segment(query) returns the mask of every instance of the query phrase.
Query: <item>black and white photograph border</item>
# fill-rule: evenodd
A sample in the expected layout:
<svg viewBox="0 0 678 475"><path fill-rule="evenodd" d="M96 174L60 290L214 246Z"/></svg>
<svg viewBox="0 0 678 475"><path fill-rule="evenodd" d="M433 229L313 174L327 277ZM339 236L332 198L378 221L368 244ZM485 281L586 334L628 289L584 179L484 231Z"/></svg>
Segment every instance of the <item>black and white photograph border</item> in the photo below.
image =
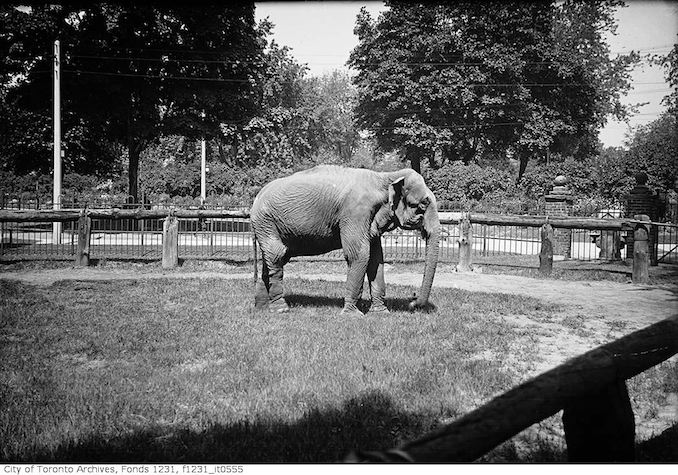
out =
<svg viewBox="0 0 678 475"><path fill-rule="evenodd" d="M410 2L390 1L59 3L16 2L0 7L0 422L0 464L5 474L104 473L218 474L321 470L421 470L544 469L598 469L602 463L621 470L652 463L652 470L671 470L678 460L678 3L667 1L566 1L538 2Z"/></svg>

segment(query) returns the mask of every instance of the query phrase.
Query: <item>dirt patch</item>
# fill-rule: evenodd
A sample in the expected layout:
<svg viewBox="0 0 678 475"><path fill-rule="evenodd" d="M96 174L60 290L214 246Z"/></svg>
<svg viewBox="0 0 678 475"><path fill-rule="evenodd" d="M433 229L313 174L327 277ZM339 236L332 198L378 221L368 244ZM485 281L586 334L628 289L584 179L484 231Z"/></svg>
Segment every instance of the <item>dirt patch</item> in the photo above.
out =
<svg viewBox="0 0 678 475"><path fill-rule="evenodd" d="M536 279L528 277L502 274L439 272L435 277L434 288L454 288L477 292L500 293L529 296L565 306L568 314L584 317L588 323L600 320L611 322L624 322L625 327L643 327L678 313L678 294L676 286L678 281L651 286L609 281L575 281ZM253 273L242 268L190 271L180 270L145 269L137 268L75 268L32 269L0 272L0 279L15 280L42 286L65 280L87 281L94 280L183 279L253 279ZM285 272L286 278L298 278L336 282L345 282L345 273L309 273L293 269ZM421 285L421 275L413 272L389 272L387 276L387 284L396 284L417 287Z"/></svg>

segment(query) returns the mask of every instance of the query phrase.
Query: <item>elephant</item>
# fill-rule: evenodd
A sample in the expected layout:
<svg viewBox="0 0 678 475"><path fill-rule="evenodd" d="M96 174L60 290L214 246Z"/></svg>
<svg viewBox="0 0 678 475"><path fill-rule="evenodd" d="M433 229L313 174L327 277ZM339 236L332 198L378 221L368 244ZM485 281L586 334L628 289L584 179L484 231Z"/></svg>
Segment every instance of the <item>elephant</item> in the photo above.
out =
<svg viewBox="0 0 678 475"><path fill-rule="evenodd" d="M362 313L356 306L362 294L364 280L367 274L371 299L370 312L388 312L385 302L384 260L381 239L383 233L396 229L419 230L427 243L423 281L419 292L409 304L409 310L426 307L434 277L439 253L440 226L435 196L426 185L422 176L412 169L384 172L330 165L320 165L270 182L258 193L251 208L250 216L253 233L262 253L262 272L255 291L255 308L284 313L290 309L283 297L283 267L292 257L318 255L342 248L348 267L342 313Z"/></svg>

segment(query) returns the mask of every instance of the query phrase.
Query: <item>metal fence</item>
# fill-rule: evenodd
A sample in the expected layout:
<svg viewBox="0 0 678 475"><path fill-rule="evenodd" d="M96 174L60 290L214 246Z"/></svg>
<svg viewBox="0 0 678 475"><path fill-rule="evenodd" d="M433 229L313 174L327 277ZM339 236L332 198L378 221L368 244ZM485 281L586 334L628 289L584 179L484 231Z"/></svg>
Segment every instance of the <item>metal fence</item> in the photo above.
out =
<svg viewBox="0 0 678 475"><path fill-rule="evenodd" d="M253 244L248 218L215 218L201 219L179 218L179 257L189 259L211 259L245 261L253 258ZM163 219L106 219L92 219L92 231L90 243L90 259L102 259L160 260L162 254L162 235ZM73 259L77 245L77 222L56 223L48 222L10 222L1 222L0 259ZM542 248L539 227L504 225L473 224L472 252L475 257L520 256L537 256ZM418 232L398 229L382 236L385 260L393 261L420 260L424 258L426 245ZM601 254L601 243L609 238L622 242L627 236L617 231L595 231L584 229L571 229L570 234L570 259L589 261L609 257ZM678 263L678 226L672 223L657 223L655 253L660 263ZM440 246L440 261L457 262L458 256L459 225L443 223ZM5 209L49 209L49 203L39 203L32 201L4 200ZM168 210L175 208L169 204L141 205L120 204L116 205L107 204L106 208ZM622 218L624 213L621 209L596 210L593 216L600 218ZM334 251L317 258L324 259L343 259L342 251ZM613 258L624 259L628 251L622 244L620 252ZM200 209L223 209L222 207L206 205ZM239 211L247 208L228 208Z"/></svg>
<svg viewBox="0 0 678 475"><path fill-rule="evenodd" d="M223 218L193 219L179 218L179 256L184 259L205 259L247 261L253 258L253 246L249 220L245 218ZM90 243L90 259L160 260L162 254L162 233L163 219L93 219ZM2 222L1 226L0 259L6 260L29 259L73 259L77 246L78 233L76 222L52 223ZM473 224L472 254L477 257L522 256L537 256L542 248L539 227L521 226ZM385 234L382 238L385 259L389 261L420 260L424 258L426 244L417 231L398 230ZM589 261L601 259L600 243L607 237L623 241L623 232L574 229L570 231L570 259ZM678 264L678 226L670 224L657 224L657 240L655 251L659 262ZM440 244L440 260L444 262L457 262L458 256L459 225L443 223ZM342 251L334 251L319 257L321 259L343 259ZM623 246L616 258L625 260L627 250Z"/></svg>

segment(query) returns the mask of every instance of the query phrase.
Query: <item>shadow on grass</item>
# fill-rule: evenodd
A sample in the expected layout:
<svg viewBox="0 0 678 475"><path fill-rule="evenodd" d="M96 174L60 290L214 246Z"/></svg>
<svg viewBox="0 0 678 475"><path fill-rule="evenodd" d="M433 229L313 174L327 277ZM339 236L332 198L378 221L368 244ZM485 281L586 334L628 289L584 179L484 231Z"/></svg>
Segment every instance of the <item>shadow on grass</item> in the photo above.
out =
<svg viewBox="0 0 678 475"><path fill-rule="evenodd" d="M292 294L286 294L285 299L290 307L333 307L342 308L344 300L342 297L335 297L306 294L298 294L294 293Z"/></svg>
<svg viewBox="0 0 678 475"><path fill-rule="evenodd" d="M648 440L638 444L636 452L638 462L670 462L674 463L678 462L678 422L671 427L667 429L660 434Z"/></svg>
<svg viewBox="0 0 678 475"><path fill-rule="evenodd" d="M437 427L440 415L431 413L415 413L404 411L396 406L391 398L379 391L370 391L346 401L340 408L314 409L295 422L261 420L241 421L229 425L215 424L202 431L195 431L177 426L152 426L122 435L107 437L103 435L64 444L52 451L37 451L16 459L0 460L6 462L87 463L329 463L342 461L353 451L378 451L390 449L419 438ZM548 439L541 438L521 443L517 437L490 451L479 462L522 463L567 462L567 453ZM659 435L638 445L636 449L637 461L671 463L678 461L678 423Z"/></svg>
<svg viewBox="0 0 678 475"><path fill-rule="evenodd" d="M333 297L303 294L289 294L284 296L290 307L330 307L343 308L344 302L344 297ZM386 297L386 307L391 311L399 311L406 312L410 311L409 307L410 299L400 298L390 298ZM372 304L369 300L361 299L358 303L358 307L362 312L367 312ZM436 310L436 306L429 302L421 311L431 312Z"/></svg>
<svg viewBox="0 0 678 475"><path fill-rule="evenodd" d="M111 437L99 436L62 446L51 452L40 452L12 462L110 463L195 462L215 463L312 462L316 463L341 461L353 449L370 450L388 449L426 433L434 427L437 418L433 415L407 413L397 408L389 397L378 391L372 391L346 401L342 407L310 411L297 421L291 423L261 420L239 422L227 425L216 424L200 432L174 427L150 427L126 435Z"/></svg>

